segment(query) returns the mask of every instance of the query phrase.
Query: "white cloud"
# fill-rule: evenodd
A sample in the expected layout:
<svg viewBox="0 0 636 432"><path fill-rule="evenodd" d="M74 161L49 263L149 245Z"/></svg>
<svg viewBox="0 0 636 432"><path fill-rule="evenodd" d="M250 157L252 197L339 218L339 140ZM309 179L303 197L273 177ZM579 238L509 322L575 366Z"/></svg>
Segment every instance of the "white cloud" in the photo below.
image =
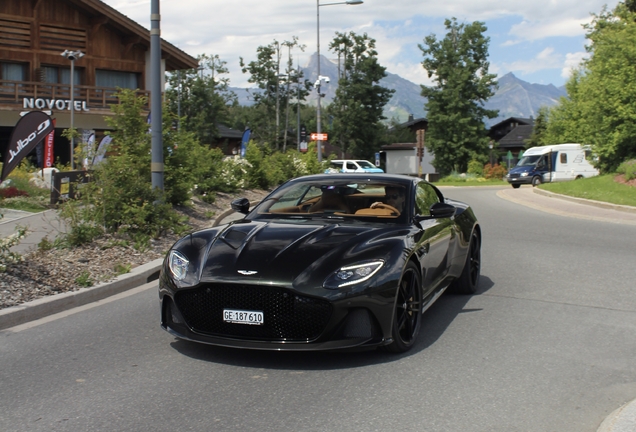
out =
<svg viewBox="0 0 636 432"><path fill-rule="evenodd" d="M502 71L511 72L517 72L524 75L536 72L545 69L552 69L561 67L563 64L563 57L559 54L555 52L554 48L548 47L539 53L532 59L517 61L510 63L503 63L500 67Z"/></svg>
<svg viewBox="0 0 636 432"><path fill-rule="evenodd" d="M562 69L561 76L566 79L569 79L572 73L572 71L577 69L581 64L583 60L588 58L589 54L584 51L580 52L570 53L566 54L565 65Z"/></svg>
<svg viewBox="0 0 636 432"><path fill-rule="evenodd" d="M504 3L498 0L447 0L443 2L423 2L419 0L364 0L364 4L356 6L336 5L319 7L321 53L327 54L327 47L335 32L367 33L376 40L380 63L387 67L390 72L421 81L421 54L416 47L431 32L443 37L443 18L456 17L460 22L485 21L488 28L490 19L509 24L491 37L491 62L526 70L537 69L536 60L511 60L497 57L496 47L516 45L520 54L533 41L555 37L583 38L584 33L581 24L590 20L590 12L599 13L606 2L611 9L619 0L543 0L510 0ZM249 61L255 59L257 46L269 44L275 39L282 42L296 36L307 46L305 53L298 55L301 65L305 65L310 55L316 51L316 2L308 0L241 0L240 5L234 2L202 0L161 0L160 6L162 38L193 56L204 53L213 55L217 54L228 64L232 86L244 86L246 79L237 63L240 56ZM150 28L150 0L102 0L145 27ZM553 61L558 56L565 57L569 49L550 44L555 47L549 58L537 58L542 63L554 68Z"/></svg>
<svg viewBox="0 0 636 432"><path fill-rule="evenodd" d="M563 36L568 37L582 36L585 32L582 25L591 21L589 18L585 20L569 18L564 19L550 20L536 22L524 21L511 27L510 34L521 40L532 41L546 38Z"/></svg>

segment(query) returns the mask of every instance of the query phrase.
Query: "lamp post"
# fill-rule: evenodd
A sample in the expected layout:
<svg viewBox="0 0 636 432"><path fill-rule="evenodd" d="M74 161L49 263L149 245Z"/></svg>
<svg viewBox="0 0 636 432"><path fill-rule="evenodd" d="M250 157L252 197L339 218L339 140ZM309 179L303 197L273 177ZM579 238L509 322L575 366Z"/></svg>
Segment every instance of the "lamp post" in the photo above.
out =
<svg viewBox="0 0 636 432"><path fill-rule="evenodd" d="M491 141L489 142L490 156L490 162L491 168L493 165L492 155L493 145L493 141Z"/></svg>
<svg viewBox="0 0 636 432"><path fill-rule="evenodd" d="M78 50L76 51L66 50L60 54L71 61L70 78L70 127L71 131L70 152L71 170L74 170L74 61L84 56L84 53Z"/></svg>
<svg viewBox="0 0 636 432"><path fill-rule="evenodd" d="M317 141L317 148L318 162L322 163L322 146L320 137L321 131L321 100L322 96L320 91L321 81L325 81L328 82L328 78L320 76L320 29L319 6L325 6L342 4L353 5L358 5L363 3L363 0L347 0L343 2L328 3L320 4L320 0L317 0L317 80L315 86L318 94L317 105L317 131L319 138Z"/></svg>

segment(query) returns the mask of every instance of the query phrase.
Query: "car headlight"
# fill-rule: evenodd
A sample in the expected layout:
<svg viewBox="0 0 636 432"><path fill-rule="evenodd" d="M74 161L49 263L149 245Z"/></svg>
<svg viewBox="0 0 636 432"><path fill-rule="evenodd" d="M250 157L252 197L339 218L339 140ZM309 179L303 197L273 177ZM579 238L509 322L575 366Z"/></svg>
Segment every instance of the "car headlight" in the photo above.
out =
<svg viewBox="0 0 636 432"><path fill-rule="evenodd" d="M525 177L529 175L528 174L527 172L524 172L520 174L521 177Z"/></svg>
<svg viewBox="0 0 636 432"><path fill-rule="evenodd" d="M380 270L384 263L383 261L374 261L351 265L342 267L328 277L323 284L324 287L330 289L336 289L363 282L369 279Z"/></svg>
<svg viewBox="0 0 636 432"><path fill-rule="evenodd" d="M186 277L189 264L189 260L181 253L177 251L173 250L169 252L169 267L172 274L175 280L180 281Z"/></svg>

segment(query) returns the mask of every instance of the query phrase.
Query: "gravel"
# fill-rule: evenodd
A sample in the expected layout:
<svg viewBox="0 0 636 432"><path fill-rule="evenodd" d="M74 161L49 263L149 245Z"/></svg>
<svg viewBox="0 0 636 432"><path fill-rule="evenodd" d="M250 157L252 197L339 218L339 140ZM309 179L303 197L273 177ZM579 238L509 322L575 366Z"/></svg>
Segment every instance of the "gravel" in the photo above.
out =
<svg viewBox="0 0 636 432"><path fill-rule="evenodd" d="M87 245L70 249L35 250L24 254L20 263L10 265L5 273L0 273L0 309L14 306L43 297L76 290L112 280L120 274L125 273L138 266L163 257L180 236L173 234L167 234L159 238L151 240L149 247L143 250L138 250L115 236L107 235ZM247 190L234 194L217 193L215 202L211 205L197 199L192 200L191 206L176 209L188 218L191 231L211 227L219 215L230 208L230 203L234 198L247 197L253 204L263 198L269 192L261 190Z"/></svg>

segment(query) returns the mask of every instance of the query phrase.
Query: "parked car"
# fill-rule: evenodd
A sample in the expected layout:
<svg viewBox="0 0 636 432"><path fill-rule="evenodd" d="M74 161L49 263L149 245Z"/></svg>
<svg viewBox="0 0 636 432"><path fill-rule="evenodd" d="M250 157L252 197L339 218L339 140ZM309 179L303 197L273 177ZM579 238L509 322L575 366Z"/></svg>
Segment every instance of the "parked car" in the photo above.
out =
<svg viewBox="0 0 636 432"><path fill-rule="evenodd" d="M327 173L335 173L339 172L343 173L352 172L380 173L384 172L382 169L377 167L370 162L365 160L334 160L330 161L330 168L324 171Z"/></svg>
<svg viewBox="0 0 636 432"><path fill-rule="evenodd" d="M599 171L590 164L591 151L589 147L578 144L559 144L555 145L533 147L527 150L516 166L512 168L506 176L506 180L515 188L519 188L523 184L530 184L534 186L546 182L555 182L579 179L598 175Z"/></svg>
<svg viewBox="0 0 636 432"><path fill-rule="evenodd" d="M246 198L233 201L232 208L246 216L242 219L189 234L175 243L165 257L159 280L161 327L178 338L220 346L267 350L332 350L359 347L380 347L393 352L405 352L415 344L422 325L421 315L449 287L458 293L471 294L476 291L480 275L481 228L469 205L444 197L438 189L422 179L399 175L346 173L305 176L288 181L272 192L252 209Z"/></svg>

